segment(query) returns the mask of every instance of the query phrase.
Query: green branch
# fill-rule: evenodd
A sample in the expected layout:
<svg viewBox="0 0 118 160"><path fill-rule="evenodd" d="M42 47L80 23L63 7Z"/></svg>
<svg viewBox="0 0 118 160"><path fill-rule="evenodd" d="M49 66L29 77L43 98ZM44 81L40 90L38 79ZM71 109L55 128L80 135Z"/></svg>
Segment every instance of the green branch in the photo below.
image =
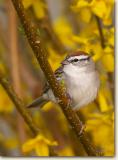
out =
<svg viewBox="0 0 118 160"><path fill-rule="evenodd" d="M89 156L100 156L101 154L96 151L96 150L87 137L84 131L82 133L82 128L83 128L82 124L79 118L76 113L72 110L72 107L69 100L67 96L58 83L54 75L51 67L47 60L46 55L46 50L45 50L40 38L36 31L34 24L32 24L26 14L21 0L12 0L12 1L17 12L22 25L25 31L27 38L32 49L40 65L40 66L44 73L47 80L51 87L54 94L57 99L59 99L59 104L72 127L78 137L83 145L84 148Z"/></svg>

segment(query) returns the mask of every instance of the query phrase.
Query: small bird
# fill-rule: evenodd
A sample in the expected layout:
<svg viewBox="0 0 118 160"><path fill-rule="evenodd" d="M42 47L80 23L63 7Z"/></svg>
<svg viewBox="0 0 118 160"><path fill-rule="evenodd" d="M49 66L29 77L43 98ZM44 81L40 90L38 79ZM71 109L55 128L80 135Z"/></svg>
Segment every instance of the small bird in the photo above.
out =
<svg viewBox="0 0 118 160"><path fill-rule="evenodd" d="M92 56L82 51L77 51L72 54L73 55L69 55L61 62L61 66L55 71L55 76L62 87L65 89L71 100L72 104L74 110L78 110L79 108L88 104L92 102L96 97L99 89L100 83L99 76L97 70L96 70L94 61L92 60ZM55 97L49 85L47 83L44 88L42 96L33 101L34 102L30 104L26 107L34 107L38 106L42 107L45 104L50 101L53 101L54 103L58 103L58 101Z"/></svg>

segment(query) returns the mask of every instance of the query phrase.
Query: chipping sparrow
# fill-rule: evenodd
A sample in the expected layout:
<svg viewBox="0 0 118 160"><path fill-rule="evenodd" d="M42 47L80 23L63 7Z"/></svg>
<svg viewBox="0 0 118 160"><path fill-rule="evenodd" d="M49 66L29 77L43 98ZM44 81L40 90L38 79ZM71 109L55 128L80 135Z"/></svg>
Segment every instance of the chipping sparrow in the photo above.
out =
<svg viewBox="0 0 118 160"><path fill-rule="evenodd" d="M74 110L78 110L79 108L88 104L94 100L96 98L100 83L98 73L95 68L95 64L90 55L82 51L78 51L73 54L66 57L64 61L61 62L61 66L55 71L55 75L60 84L64 87L69 95L70 99L71 97L73 108ZM52 101L56 103L57 103L57 101L49 85L46 85L46 86L42 95L42 96L33 101L33 103L27 106L30 107L41 106L48 102L48 101Z"/></svg>

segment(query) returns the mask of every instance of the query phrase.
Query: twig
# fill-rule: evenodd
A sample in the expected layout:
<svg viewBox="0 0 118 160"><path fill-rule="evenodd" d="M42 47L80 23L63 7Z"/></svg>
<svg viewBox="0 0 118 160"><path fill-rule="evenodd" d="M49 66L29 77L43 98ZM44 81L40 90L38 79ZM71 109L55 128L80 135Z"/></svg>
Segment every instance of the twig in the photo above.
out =
<svg viewBox="0 0 118 160"><path fill-rule="evenodd" d="M25 31L26 35L30 45L31 46L38 61L51 87L56 98L57 96L59 100L59 105L60 105L64 113L71 125L77 136L78 136L86 151L89 156L100 156L101 154L97 152L85 134L85 131L81 132L83 127L81 122L80 120L74 111L71 109L72 107L70 104L67 96L58 83L54 75L51 67L47 60L46 55L46 51L43 46L39 37L39 35L37 35L35 27L30 21L26 14L21 0L12 0L12 1L17 12L19 16L21 22Z"/></svg>
<svg viewBox="0 0 118 160"><path fill-rule="evenodd" d="M105 47L105 40L102 28L100 20L101 19L97 16L95 16L97 24L100 37L100 40L102 49L106 48ZM112 73L108 73L109 81L112 85L113 79ZM112 95L114 95L114 89L111 88ZM115 96L112 96L112 101L114 98L113 97Z"/></svg>
<svg viewBox="0 0 118 160"><path fill-rule="evenodd" d="M4 79L1 73L0 74L0 82L3 87L6 91L13 103L15 104L16 108L22 116L25 121L31 130L34 136L35 136L39 133L39 129L35 126L31 117L27 110L26 111L25 105L18 97L14 91L12 87L5 78Z"/></svg>
<svg viewBox="0 0 118 160"><path fill-rule="evenodd" d="M100 42L103 49L105 48L105 42L103 33L101 23L99 17L95 15L96 20L97 24L100 37Z"/></svg>

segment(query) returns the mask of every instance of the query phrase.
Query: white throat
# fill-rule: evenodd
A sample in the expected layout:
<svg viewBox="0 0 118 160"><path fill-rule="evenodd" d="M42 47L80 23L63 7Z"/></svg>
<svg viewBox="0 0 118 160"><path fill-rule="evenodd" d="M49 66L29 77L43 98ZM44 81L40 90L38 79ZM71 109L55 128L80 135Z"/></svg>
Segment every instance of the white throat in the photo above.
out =
<svg viewBox="0 0 118 160"><path fill-rule="evenodd" d="M66 75L70 76L75 77L79 74L83 72L83 73L86 72L87 68L87 66L81 67L75 66L70 63L71 64L65 65L63 70Z"/></svg>

